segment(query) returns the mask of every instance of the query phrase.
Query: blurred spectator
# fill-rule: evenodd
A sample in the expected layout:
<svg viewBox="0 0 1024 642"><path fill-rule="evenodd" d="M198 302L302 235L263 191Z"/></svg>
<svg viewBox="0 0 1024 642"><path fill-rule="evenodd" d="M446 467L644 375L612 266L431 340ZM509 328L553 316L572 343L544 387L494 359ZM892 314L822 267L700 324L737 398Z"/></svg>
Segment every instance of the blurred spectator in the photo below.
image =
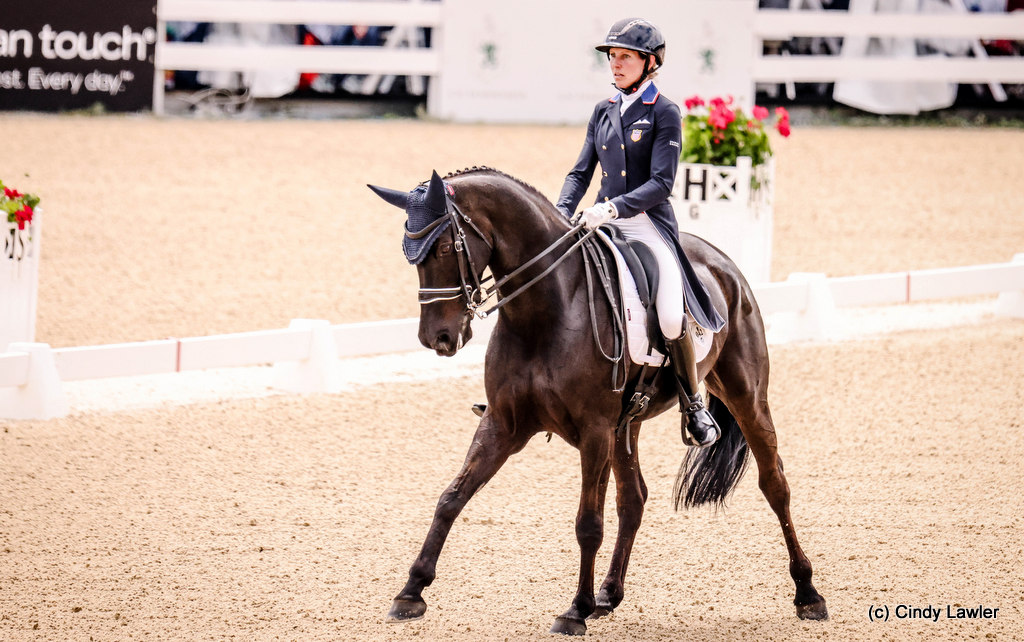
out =
<svg viewBox="0 0 1024 642"><path fill-rule="evenodd" d="M207 23L176 21L168 21L166 27L168 41L187 42L204 42L210 30L211 24ZM168 71L168 76L165 80L168 89L177 89L192 90L202 87L198 80L198 71Z"/></svg>
<svg viewBox="0 0 1024 642"><path fill-rule="evenodd" d="M348 46L382 46L384 42L381 28L375 26L353 25L343 32L334 44ZM337 87L348 93L361 93L361 87L366 75L352 74L337 74L334 78Z"/></svg>
<svg viewBox="0 0 1024 642"><path fill-rule="evenodd" d="M384 27L361 25L342 26L320 25L304 25L300 30L301 45L316 46L327 44L334 46L380 46L384 44ZM299 85L299 89L310 89L322 93L334 93L339 89L349 93L360 93L362 82L367 76L356 74L330 74L302 73Z"/></svg>

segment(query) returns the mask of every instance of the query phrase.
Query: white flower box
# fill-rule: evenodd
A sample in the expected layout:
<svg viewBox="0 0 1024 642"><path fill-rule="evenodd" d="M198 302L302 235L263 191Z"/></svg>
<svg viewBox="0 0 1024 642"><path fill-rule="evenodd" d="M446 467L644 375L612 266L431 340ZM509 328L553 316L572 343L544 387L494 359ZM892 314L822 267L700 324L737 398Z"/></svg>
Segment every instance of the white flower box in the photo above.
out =
<svg viewBox="0 0 1024 642"><path fill-rule="evenodd" d="M690 163L680 163L673 192L670 197L680 230L701 237L720 249L736 263L748 281L752 284L770 282L773 215L774 164L773 158L753 168L750 157L738 157L736 166L720 166Z"/></svg>
<svg viewBox="0 0 1024 642"><path fill-rule="evenodd" d="M7 222L0 223L0 353L5 351L11 342L34 342L35 330L41 233L41 212L37 207L32 222L19 229L17 223Z"/></svg>

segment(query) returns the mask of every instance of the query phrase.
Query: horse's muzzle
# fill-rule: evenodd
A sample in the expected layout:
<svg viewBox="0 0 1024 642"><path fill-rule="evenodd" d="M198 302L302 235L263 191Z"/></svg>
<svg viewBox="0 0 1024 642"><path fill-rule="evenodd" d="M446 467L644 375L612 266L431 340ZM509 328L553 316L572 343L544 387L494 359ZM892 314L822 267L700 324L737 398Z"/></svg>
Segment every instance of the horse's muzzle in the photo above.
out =
<svg viewBox="0 0 1024 642"><path fill-rule="evenodd" d="M472 337L472 332L470 324L472 317L466 314L459 322L457 328L449 328L443 327L433 332L426 331L421 325L420 338L422 345L435 351L438 355L448 357L455 355Z"/></svg>

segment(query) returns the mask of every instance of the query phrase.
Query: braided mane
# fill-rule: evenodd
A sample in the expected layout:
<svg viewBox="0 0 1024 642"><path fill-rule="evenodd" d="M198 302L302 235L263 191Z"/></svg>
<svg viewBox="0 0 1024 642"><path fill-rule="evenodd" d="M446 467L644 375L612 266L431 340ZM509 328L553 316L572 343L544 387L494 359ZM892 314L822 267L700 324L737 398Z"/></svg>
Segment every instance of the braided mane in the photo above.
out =
<svg viewBox="0 0 1024 642"><path fill-rule="evenodd" d="M549 199L545 196L536 188L520 179L495 168L484 166L474 166L466 168L448 173L444 178L446 179L475 173L486 172L510 179L544 200L549 202Z"/></svg>

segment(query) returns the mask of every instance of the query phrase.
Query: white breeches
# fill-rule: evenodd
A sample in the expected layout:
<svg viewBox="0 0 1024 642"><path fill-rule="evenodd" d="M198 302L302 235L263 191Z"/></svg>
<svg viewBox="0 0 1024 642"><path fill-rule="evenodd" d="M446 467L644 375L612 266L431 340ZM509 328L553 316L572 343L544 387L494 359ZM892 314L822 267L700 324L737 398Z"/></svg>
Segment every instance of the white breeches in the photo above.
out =
<svg viewBox="0 0 1024 642"><path fill-rule="evenodd" d="M621 231L623 236L630 241L640 241L649 248L655 256L659 269L659 282L655 298L655 306L658 313L660 328L666 340L678 339L682 333L685 304L681 270L674 251L656 228L645 212L629 218L615 219L609 223Z"/></svg>

